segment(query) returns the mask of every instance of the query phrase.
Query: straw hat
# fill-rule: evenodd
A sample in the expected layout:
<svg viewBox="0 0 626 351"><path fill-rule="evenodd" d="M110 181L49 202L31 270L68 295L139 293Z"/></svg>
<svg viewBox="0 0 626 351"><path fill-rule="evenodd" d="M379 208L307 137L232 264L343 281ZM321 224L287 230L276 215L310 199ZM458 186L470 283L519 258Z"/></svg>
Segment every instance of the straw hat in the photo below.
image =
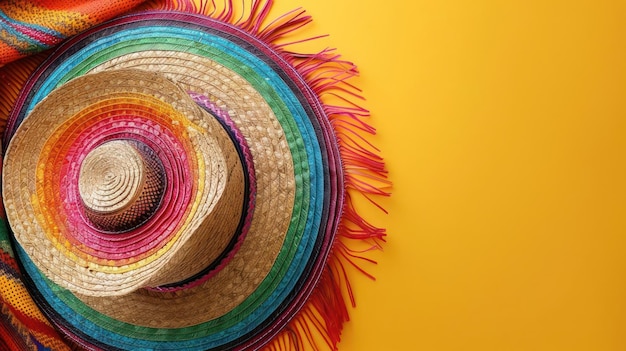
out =
<svg viewBox="0 0 626 351"><path fill-rule="evenodd" d="M291 66L259 40L210 18L186 14L151 12L126 16L81 34L62 45L34 73L19 98L4 135L6 151L3 174L3 194L7 216L17 242L16 247L34 297L56 326L75 342L87 348L195 350L260 347L278 333L302 306L317 284L333 242L344 201L343 175L336 142L319 100Z"/></svg>

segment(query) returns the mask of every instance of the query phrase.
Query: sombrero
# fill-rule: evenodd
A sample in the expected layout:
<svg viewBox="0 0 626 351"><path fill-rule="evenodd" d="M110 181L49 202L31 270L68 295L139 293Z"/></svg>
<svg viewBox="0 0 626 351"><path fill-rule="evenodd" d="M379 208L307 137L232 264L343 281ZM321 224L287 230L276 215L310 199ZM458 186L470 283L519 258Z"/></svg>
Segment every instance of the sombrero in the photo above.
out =
<svg viewBox="0 0 626 351"><path fill-rule="evenodd" d="M361 110L353 106L331 106L322 102L320 92L341 88L343 78L315 75L314 70L330 65L329 71L350 70L329 53L297 57L270 43L308 19L299 14L272 26L260 28L269 8L255 1L249 18L233 24L232 15L210 16L174 11L141 11L103 23L65 41L36 68L15 100L4 135L3 194L5 209L27 288L40 309L69 342L87 349L124 350L190 350L279 348L302 344L302 339L313 339L305 321L313 323L331 347L335 346L344 316L341 286L343 269L337 257L351 255L339 237L375 240L385 234L356 216L347 189L352 185L365 192L350 168L361 168L355 174L377 171L376 161L364 162L373 153L341 138L342 126L354 125Z"/></svg>

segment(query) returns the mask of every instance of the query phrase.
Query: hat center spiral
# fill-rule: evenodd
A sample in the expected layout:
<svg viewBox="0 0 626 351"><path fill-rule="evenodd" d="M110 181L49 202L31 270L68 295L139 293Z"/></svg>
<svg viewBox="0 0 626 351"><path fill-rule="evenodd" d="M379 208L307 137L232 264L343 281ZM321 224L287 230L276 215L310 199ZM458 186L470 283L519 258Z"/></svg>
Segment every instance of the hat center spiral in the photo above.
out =
<svg viewBox="0 0 626 351"><path fill-rule="evenodd" d="M140 141L122 140L112 140L99 145L88 153L81 164L78 182L80 195L84 208L84 212L89 221L96 229L108 232L123 232L134 229L149 219L158 207L165 189L165 178L161 161L150 147Z"/></svg>

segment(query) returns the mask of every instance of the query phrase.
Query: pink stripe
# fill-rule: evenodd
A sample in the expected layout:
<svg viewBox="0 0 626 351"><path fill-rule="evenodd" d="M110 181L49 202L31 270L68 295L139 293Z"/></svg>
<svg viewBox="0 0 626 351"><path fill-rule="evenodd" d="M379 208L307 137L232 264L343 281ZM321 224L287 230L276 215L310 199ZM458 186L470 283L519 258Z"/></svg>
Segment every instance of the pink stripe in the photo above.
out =
<svg viewBox="0 0 626 351"><path fill-rule="evenodd" d="M47 46L53 46L59 43L64 37L58 37L52 34L41 31L28 26L19 24L11 23L9 25L34 40L38 41L38 42Z"/></svg>

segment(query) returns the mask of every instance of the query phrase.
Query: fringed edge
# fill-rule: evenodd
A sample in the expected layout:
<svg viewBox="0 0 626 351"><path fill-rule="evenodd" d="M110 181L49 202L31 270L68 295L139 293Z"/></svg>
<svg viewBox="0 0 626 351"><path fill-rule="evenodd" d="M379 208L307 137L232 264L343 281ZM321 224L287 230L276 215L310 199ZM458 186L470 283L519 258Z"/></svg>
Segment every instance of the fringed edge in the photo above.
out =
<svg viewBox="0 0 626 351"><path fill-rule="evenodd" d="M364 120L370 116L370 112L352 101L363 100L360 89L349 82L360 73L352 62L343 60L333 49L326 49L314 54L306 54L288 50L293 45L321 38L325 35L288 41L289 35L310 23L312 19L303 9L295 9L271 21L267 20L274 1L264 0L242 1L244 9L237 11L233 0L224 0L222 6L218 6L214 1L171 1L167 2L166 9L188 11L205 15L240 28L263 42L274 50L293 66L320 100L336 136L344 170L344 181L347 188L342 217L332 251L320 280L306 304L279 334L264 347L268 351L320 349L325 348L336 351L344 324L349 320L348 302L353 309L356 304L349 278L348 269L355 269L371 279L376 279L363 268L363 264L377 264L367 256L368 251L381 249L386 236L386 231L366 221L358 212L355 206L355 196L362 196L385 213L384 208L377 203L375 197L391 195L386 189L391 186L383 160L378 149L368 141L368 137L375 134L376 130ZM244 8L250 2L250 8Z"/></svg>
<svg viewBox="0 0 626 351"><path fill-rule="evenodd" d="M1 299L0 300L0 346L5 347L1 350L11 350L22 351L37 350L36 346L30 337L28 329L14 315L10 306Z"/></svg>
<svg viewBox="0 0 626 351"><path fill-rule="evenodd" d="M362 196L377 207L386 212L375 200L375 196L388 196L389 192L383 190L391 185L379 150L367 140L367 135L375 135L375 129L364 120L370 115L368 111L352 101L363 99L360 90L349 82L360 73L353 63L341 59L334 49L325 49L315 54L303 54L286 50L291 45L319 38L315 37L274 45L274 49L281 53L296 69L319 98L336 136L344 170L344 181L347 188L342 217L332 251L318 285L304 307L279 335L267 346L267 350L302 350L337 349L344 323L350 320L348 304L354 309L356 304L348 273L349 266L372 279L376 279L363 268L363 264L377 264L367 256L367 251L381 248L386 236L386 231L371 224L360 215L355 206L355 196ZM275 27L268 27L259 38L275 42L310 22L311 18L301 10L296 10L282 17Z"/></svg>

